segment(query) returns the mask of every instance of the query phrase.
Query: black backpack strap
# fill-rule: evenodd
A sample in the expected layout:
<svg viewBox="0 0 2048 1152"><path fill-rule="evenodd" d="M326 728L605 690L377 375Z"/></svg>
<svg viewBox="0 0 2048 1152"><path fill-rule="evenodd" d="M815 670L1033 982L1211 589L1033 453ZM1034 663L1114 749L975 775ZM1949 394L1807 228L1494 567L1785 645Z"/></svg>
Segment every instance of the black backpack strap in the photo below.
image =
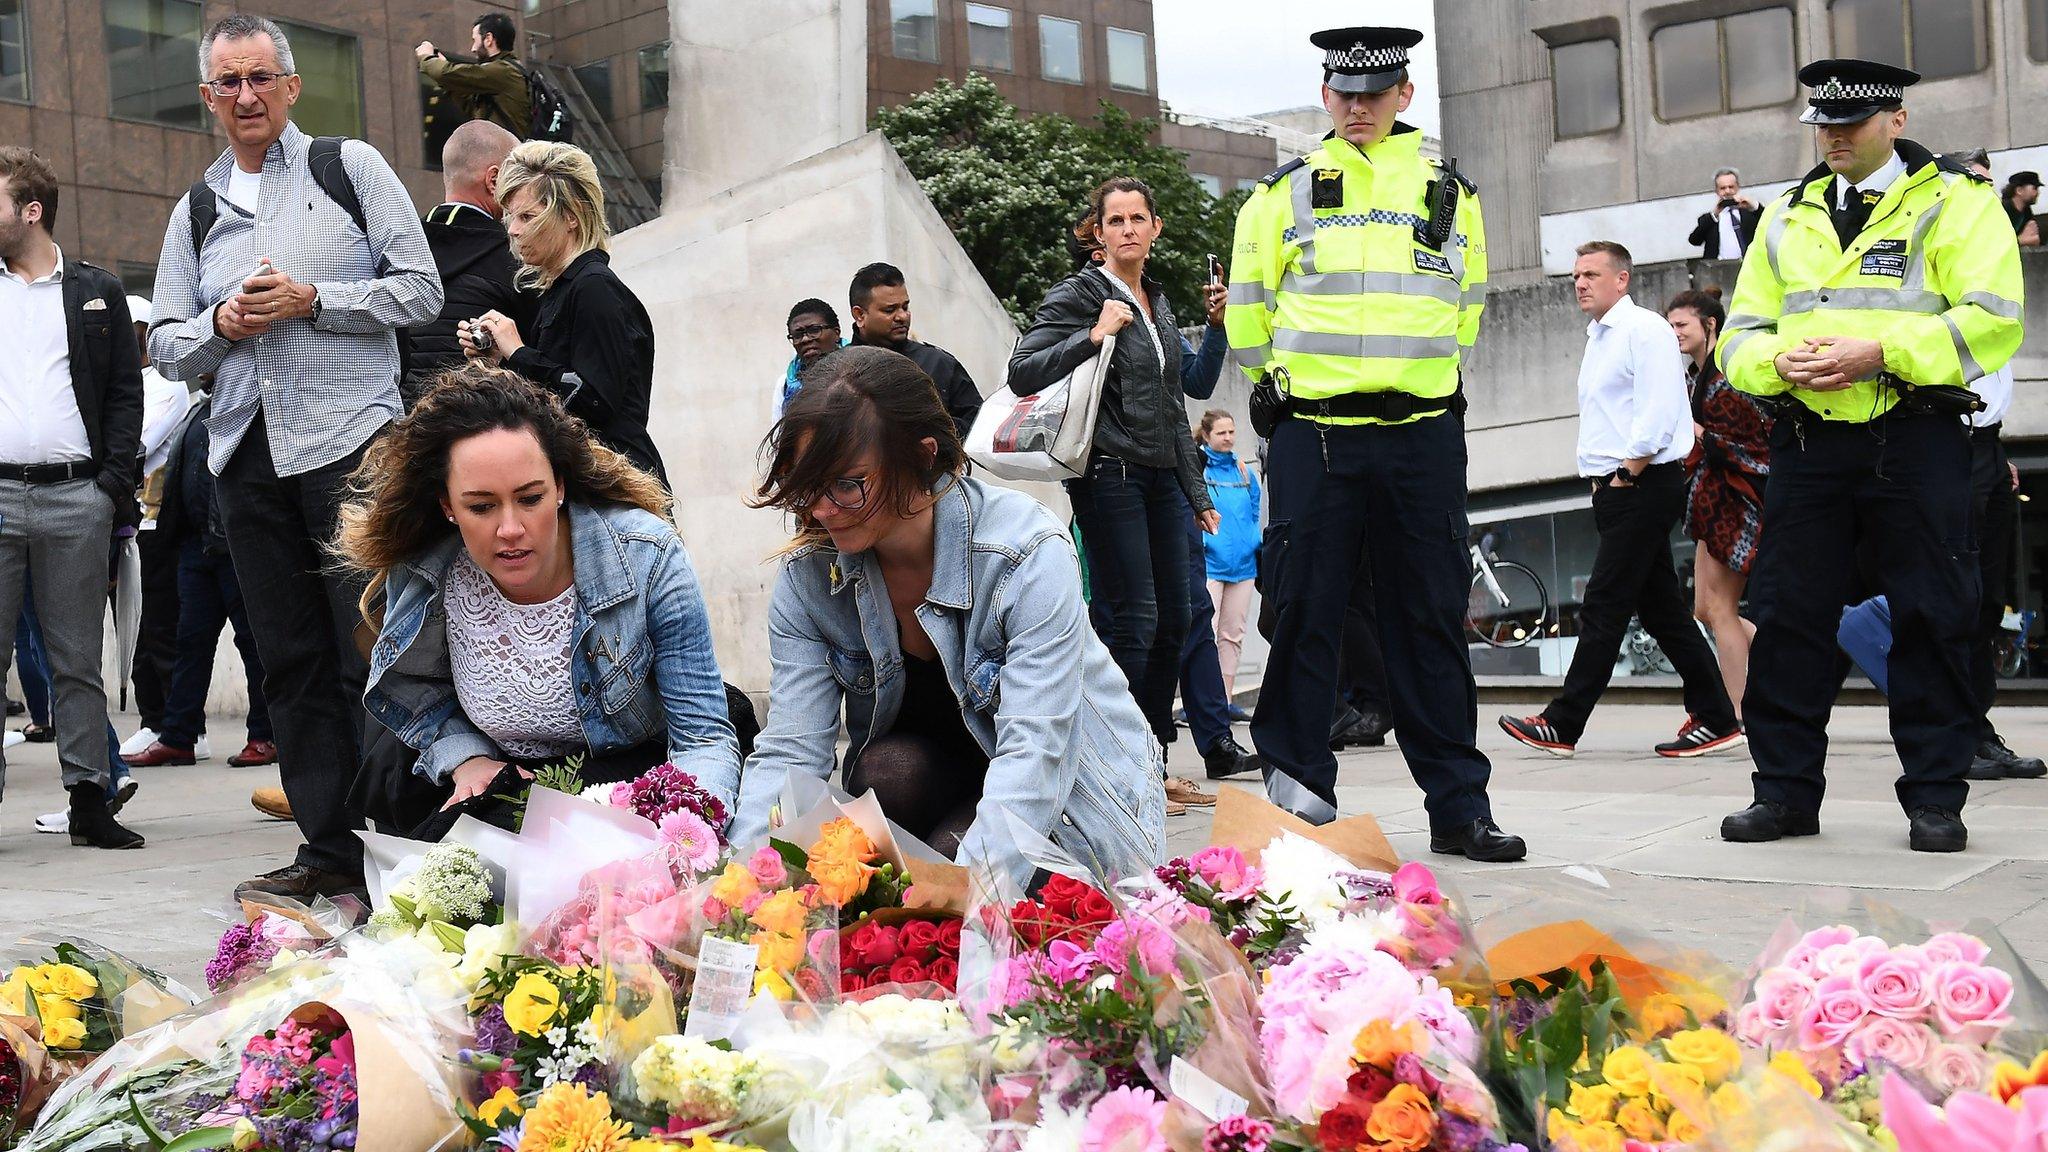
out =
<svg viewBox="0 0 2048 1152"><path fill-rule="evenodd" d="M309 146L308 161L315 182L328 197L345 211L369 241L365 214L359 196L343 162L342 149L346 138L334 136L315 137ZM388 259L378 253L376 275L381 278L389 271Z"/></svg>
<svg viewBox="0 0 2048 1152"><path fill-rule="evenodd" d="M188 193L188 215L190 226L192 249L196 258L202 249L205 240L218 216L218 204L216 195L212 188L203 179L193 184Z"/></svg>

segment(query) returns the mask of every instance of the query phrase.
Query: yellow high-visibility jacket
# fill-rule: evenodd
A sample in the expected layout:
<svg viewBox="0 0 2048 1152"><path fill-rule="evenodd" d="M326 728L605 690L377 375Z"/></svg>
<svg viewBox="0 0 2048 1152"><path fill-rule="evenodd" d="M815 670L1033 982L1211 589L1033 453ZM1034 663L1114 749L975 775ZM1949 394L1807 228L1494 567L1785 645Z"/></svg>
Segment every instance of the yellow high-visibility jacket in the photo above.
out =
<svg viewBox="0 0 2048 1152"><path fill-rule="evenodd" d="M1285 367L1295 396L1306 400L1394 390L1433 400L1456 391L1461 350L1474 344L1483 307L1487 262L1480 202L1468 183L1462 187L1451 238L1440 253L1417 239L1414 228L1429 212L1428 191L1444 170L1420 155L1421 132L1399 123L1388 137L1365 151L1333 135L1307 156L1263 180L1237 216L1225 325L1237 360L1255 379L1270 367ZM1327 422L1348 425L1375 421L1340 417Z"/></svg>
<svg viewBox="0 0 2048 1152"><path fill-rule="evenodd" d="M1831 220L1835 176L1823 164L1766 207L1743 262L1717 358L1734 388L1755 395L1788 394L1824 419L1866 423L1898 403L1897 392L1872 380L1827 393L1794 388L1776 371L1775 358L1812 337L1877 338L1884 346L1884 371L1910 384L1967 386L2008 363L2024 335L2022 273L2013 229L1990 183L1962 168L1939 162L1924 147L1903 138L1895 144L1907 170L1874 206L1861 232L1844 251Z"/></svg>

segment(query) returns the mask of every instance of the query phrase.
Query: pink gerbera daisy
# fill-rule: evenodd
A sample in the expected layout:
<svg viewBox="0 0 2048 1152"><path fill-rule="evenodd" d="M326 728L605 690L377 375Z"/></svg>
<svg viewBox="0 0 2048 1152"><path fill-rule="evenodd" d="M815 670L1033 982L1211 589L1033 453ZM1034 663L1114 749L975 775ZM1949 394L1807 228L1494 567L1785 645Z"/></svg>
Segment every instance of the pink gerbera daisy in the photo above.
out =
<svg viewBox="0 0 2048 1152"><path fill-rule="evenodd" d="M1168 1146L1162 1131L1168 1105L1149 1090L1123 1087L1107 1093L1090 1109L1085 1122L1081 1142L1081 1152L1167 1152Z"/></svg>

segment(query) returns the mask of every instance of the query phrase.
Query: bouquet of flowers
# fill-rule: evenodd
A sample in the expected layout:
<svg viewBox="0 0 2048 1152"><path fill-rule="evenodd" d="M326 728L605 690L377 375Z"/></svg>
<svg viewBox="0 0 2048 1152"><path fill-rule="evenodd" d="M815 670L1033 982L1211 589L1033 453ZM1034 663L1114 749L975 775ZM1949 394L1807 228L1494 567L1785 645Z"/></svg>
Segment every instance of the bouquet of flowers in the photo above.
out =
<svg viewBox="0 0 2048 1152"><path fill-rule="evenodd" d="M963 924L960 917L947 915L923 916L910 912L892 916L889 909L849 926L839 929L839 991L844 995L864 993L871 988L930 984L949 996L957 993Z"/></svg>
<svg viewBox="0 0 2048 1152"><path fill-rule="evenodd" d="M692 775L668 762L650 769L632 782L593 786L581 792L582 799L633 812L656 826L662 835L662 857L679 871L701 875L714 868L723 842L717 830L725 827L730 815L722 800L701 786Z"/></svg>
<svg viewBox="0 0 2048 1152"><path fill-rule="evenodd" d="M604 1091L592 1092L580 1083L557 1084L540 1092L529 1108L514 1101L500 1111L504 1127L491 1135L488 1146L507 1152L655 1152L671 1148L681 1152L762 1152L756 1148L717 1140L700 1134L688 1137L670 1137L662 1134L638 1135L634 1125L614 1115L612 1102Z"/></svg>
<svg viewBox="0 0 2048 1152"><path fill-rule="evenodd" d="M1208 921L1234 946L1255 960L1275 952L1298 925L1266 899L1263 889L1266 874L1235 847L1211 845L1189 856L1176 857L1155 869L1152 877L1190 910L1188 914Z"/></svg>
<svg viewBox="0 0 2048 1152"><path fill-rule="evenodd" d="M1626 1043L1607 1053L1597 1069L1578 1073L1569 1081L1568 1094L1561 1103L1553 1099L1546 1131L1553 1144L1570 1152L1617 1152L1626 1141L1651 1148L1685 1146L1702 1140L1716 1115L1735 1115L1747 1110L1747 1099L1733 1082L1743 1068L1743 1050L1734 1038L1715 1027L1682 1030L1646 1044Z"/></svg>
<svg viewBox="0 0 2048 1152"><path fill-rule="evenodd" d="M1412 1019L1395 1026L1380 1018L1368 1021L1352 1040L1348 1068L1341 1092L1320 1114L1313 1129L1313 1147L1329 1152L1365 1147L1397 1152L1524 1152L1520 1147L1503 1141L1493 1101L1475 1075L1461 1063L1446 1059L1426 1026Z"/></svg>
<svg viewBox="0 0 2048 1152"><path fill-rule="evenodd" d="M330 905L315 917L304 918L274 909L261 909L254 918L232 922L217 942L215 956L205 965L204 974L209 992L219 994L257 975L296 963L324 950L349 927Z"/></svg>
<svg viewBox="0 0 2048 1152"><path fill-rule="evenodd" d="M1809 930L1757 976L1735 1022L1735 1033L1746 1043L1773 1054L1789 1053L1806 1068L1845 1115L1875 1130L1881 1120L1877 1079L1888 1069L1904 1073L1929 1087L1937 1104L1956 1093L1981 1090L1989 1082L1993 1047L2014 1021L2015 980L2012 973L1988 962L1992 948L1977 936L1955 932L1936 933L1920 944L1891 944L1841 923Z"/></svg>
<svg viewBox="0 0 2048 1152"><path fill-rule="evenodd" d="M52 1060L41 1042L38 1025L32 1020L0 1014L0 1148L11 1147L16 1134L30 1127L43 1101L59 1086L64 1065Z"/></svg>
<svg viewBox="0 0 2048 1152"><path fill-rule="evenodd" d="M78 1060L104 1052L127 1033L145 1028L186 1008L195 998L180 985L113 952L85 941L59 938L49 942L27 941L26 946L38 959L6 969L0 977L0 1015L35 1022L40 1044L59 1060Z"/></svg>
<svg viewBox="0 0 2048 1152"><path fill-rule="evenodd" d="M369 920L368 931L381 938L430 932L449 951L459 951L464 933L471 926L499 923L503 914L493 894L493 878L476 848L460 843L440 843L426 850L415 869L387 893Z"/></svg>
<svg viewBox="0 0 2048 1152"><path fill-rule="evenodd" d="M353 1037L343 1017L324 1006L313 1006L248 1041L241 1054L240 1069L232 1088L223 1098L195 1094L183 1106L195 1114L193 1125L174 1134L161 1129L145 1115L145 1133L155 1148L179 1139L190 1148L233 1146L246 1152L299 1152L317 1149L350 1149L356 1147L359 1092Z"/></svg>
<svg viewBox="0 0 2048 1152"><path fill-rule="evenodd" d="M488 968L469 1004L474 1040L456 1054L459 1063L475 1075L471 1115L484 1121L469 1126L480 1135L490 1135L496 1127L487 1117L535 1091L566 1082L602 1088L607 1071L602 1052L605 991L603 974L595 969L562 967L535 956L503 956Z"/></svg>

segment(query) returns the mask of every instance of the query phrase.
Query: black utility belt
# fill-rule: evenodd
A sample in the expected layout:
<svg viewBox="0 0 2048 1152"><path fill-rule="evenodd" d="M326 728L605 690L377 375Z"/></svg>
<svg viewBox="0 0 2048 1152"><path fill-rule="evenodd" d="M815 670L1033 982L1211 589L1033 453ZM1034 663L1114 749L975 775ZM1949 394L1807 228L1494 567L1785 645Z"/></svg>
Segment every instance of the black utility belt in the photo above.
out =
<svg viewBox="0 0 2048 1152"><path fill-rule="evenodd" d="M97 462L86 460L55 463L30 464L0 463L0 480L4 480L42 485L68 482L73 480L96 477L100 470Z"/></svg>
<svg viewBox="0 0 2048 1152"><path fill-rule="evenodd" d="M1342 395L1319 399L1285 397L1281 411L1282 415L1305 419L1372 419L1390 422L1401 422L1417 416L1440 414L1457 408L1461 399L1457 394L1439 398L1424 398L1401 392L1380 392Z"/></svg>

